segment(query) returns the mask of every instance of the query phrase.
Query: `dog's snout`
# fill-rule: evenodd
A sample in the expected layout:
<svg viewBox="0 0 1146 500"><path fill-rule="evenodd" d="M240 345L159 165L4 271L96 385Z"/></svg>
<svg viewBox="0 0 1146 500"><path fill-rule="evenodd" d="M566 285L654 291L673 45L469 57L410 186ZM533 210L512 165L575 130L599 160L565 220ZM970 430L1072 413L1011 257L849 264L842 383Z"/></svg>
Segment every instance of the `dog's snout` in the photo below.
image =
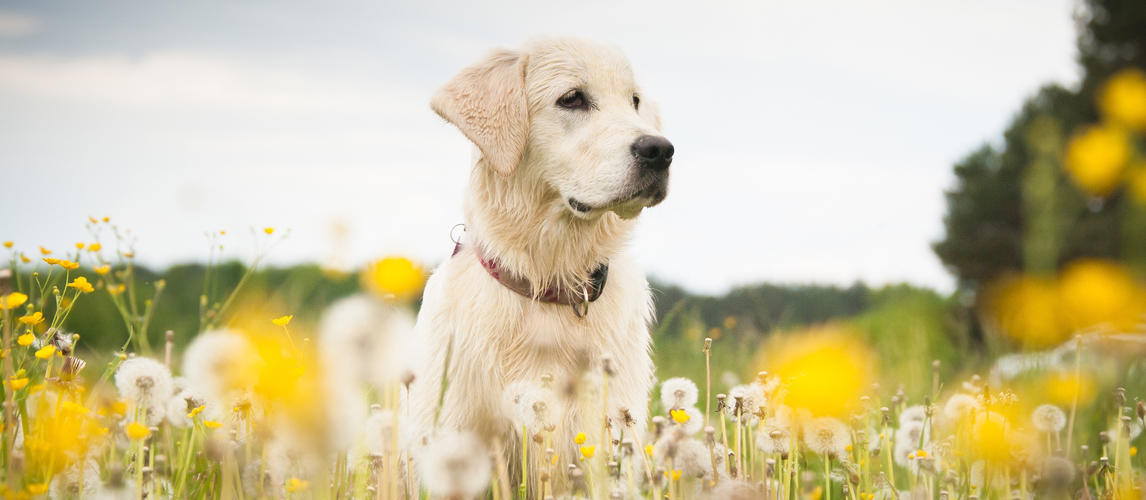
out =
<svg viewBox="0 0 1146 500"><path fill-rule="evenodd" d="M671 142L666 138L659 136L644 135L638 138L632 145L632 151L634 155L639 161L642 167L654 170L662 170L666 169L670 166L674 152L674 148Z"/></svg>

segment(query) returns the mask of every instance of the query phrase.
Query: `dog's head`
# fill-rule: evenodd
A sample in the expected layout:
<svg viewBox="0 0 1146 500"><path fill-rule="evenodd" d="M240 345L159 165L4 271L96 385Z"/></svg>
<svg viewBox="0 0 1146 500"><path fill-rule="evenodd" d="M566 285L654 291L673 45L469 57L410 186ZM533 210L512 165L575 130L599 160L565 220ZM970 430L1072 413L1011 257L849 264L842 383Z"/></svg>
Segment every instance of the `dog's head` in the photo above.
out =
<svg viewBox="0 0 1146 500"><path fill-rule="evenodd" d="M518 168L538 169L529 173L557 193L565 207L577 217L588 218L612 211L625 218L636 217L643 208L660 203L667 195L668 171L674 151L671 143L660 134L660 118L656 106L640 92L627 59L614 47L582 39L562 37L538 39L521 51L500 50L479 63L462 70L433 97L431 105L435 112L457 127L478 147L487 166L503 176L520 175Z"/></svg>

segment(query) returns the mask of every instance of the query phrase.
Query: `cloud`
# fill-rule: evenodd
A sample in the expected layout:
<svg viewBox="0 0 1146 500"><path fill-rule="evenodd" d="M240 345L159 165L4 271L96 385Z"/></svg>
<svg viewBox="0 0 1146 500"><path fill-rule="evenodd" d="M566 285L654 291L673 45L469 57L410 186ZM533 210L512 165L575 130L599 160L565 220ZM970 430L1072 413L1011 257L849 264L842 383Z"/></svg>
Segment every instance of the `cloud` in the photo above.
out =
<svg viewBox="0 0 1146 500"><path fill-rule="evenodd" d="M263 67L245 62L185 52L163 51L149 53L139 58L106 55L71 58L47 55L0 54L0 91L28 94L51 99L64 99L144 107L211 108L299 113L318 112L370 113L389 112L408 107L409 98L396 91L308 74L300 69L288 70Z"/></svg>
<svg viewBox="0 0 1146 500"><path fill-rule="evenodd" d="M16 38L28 35L36 32L40 25L39 21L34 17L27 15L11 12L6 12L0 11L0 38Z"/></svg>

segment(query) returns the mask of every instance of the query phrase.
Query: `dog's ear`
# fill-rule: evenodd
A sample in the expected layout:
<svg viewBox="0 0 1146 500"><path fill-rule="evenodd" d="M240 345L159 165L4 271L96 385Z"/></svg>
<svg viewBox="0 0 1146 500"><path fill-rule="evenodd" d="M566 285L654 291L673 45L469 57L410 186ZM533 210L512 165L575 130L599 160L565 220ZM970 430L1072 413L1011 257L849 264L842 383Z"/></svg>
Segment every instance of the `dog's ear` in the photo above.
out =
<svg viewBox="0 0 1146 500"><path fill-rule="evenodd" d="M662 132L662 125L660 107L656 102L650 99L646 99L642 98L638 113L644 120L653 125L657 132Z"/></svg>
<svg viewBox="0 0 1146 500"><path fill-rule="evenodd" d="M478 147L489 166L501 175L509 175L516 169L524 153L528 134L529 120L525 89L524 74L527 56L518 52L503 50L492 54L483 61L464 69L434 95L431 101L431 108L440 116L460 129L462 133Z"/></svg>

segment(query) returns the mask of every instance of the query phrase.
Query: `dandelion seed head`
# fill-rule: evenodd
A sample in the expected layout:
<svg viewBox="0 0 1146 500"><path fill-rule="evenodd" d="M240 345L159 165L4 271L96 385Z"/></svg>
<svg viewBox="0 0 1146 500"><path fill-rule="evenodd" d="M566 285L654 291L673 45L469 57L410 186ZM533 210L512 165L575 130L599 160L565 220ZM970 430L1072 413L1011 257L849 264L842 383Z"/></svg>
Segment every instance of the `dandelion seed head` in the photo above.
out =
<svg viewBox="0 0 1146 500"><path fill-rule="evenodd" d="M450 498L471 498L483 492L489 486L491 465L488 451L477 437L469 433L458 433L448 432L435 437L423 453L419 463L424 483L434 496Z"/></svg>
<svg viewBox="0 0 1146 500"><path fill-rule="evenodd" d="M81 499L99 498L102 490L102 482L100 478L100 470L98 461L93 459L84 459L71 464L61 473L54 476L49 484L49 498L58 499L68 498ZM82 497L80 494L82 485Z"/></svg>
<svg viewBox="0 0 1146 500"><path fill-rule="evenodd" d="M193 410L200 407L204 408L197 416L203 420L218 421L222 415L222 405L216 400L193 388L186 388L170 399L166 405L166 417L168 422L179 428L186 428L192 424L192 418L188 416Z"/></svg>
<svg viewBox="0 0 1146 500"><path fill-rule="evenodd" d="M165 411L166 403L173 393L173 380L169 369L163 364L153 359L142 357L136 357L127 360L120 364L114 378L116 387L122 397L141 409L146 409L151 414L158 413L160 422Z"/></svg>
<svg viewBox="0 0 1146 500"><path fill-rule="evenodd" d="M904 409L899 416L899 422L901 426L909 422L916 422L923 423L926 419L926 408L921 405L914 405Z"/></svg>
<svg viewBox="0 0 1146 500"><path fill-rule="evenodd" d="M556 424L556 419L559 414L556 399L552 391L541 388L531 382L521 381L511 384L505 389L503 403L504 407L503 411L514 421L517 427L525 426L536 432Z"/></svg>
<svg viewBox="0 0 1146 500"><path fill-rule="evenodd" d="M208 396L220 400L225 400L230 392L253 387L258 379L258 352L254 345L242 334L232 330L216 330L197 335L184 353L183 366L184 374L191 384Z"/></svg>
<svg viewBox="0 0 1146 500"><path fill-rule="evenodd" d="M963 393L958 393L951 396L944 405L944 415L949 419L953 421L958 421L962 419L967 418L973 413L982 409L982 405L975 396Z"/></svg>
<svg viewBox="0 0 1146 500"><path fill-rule="evenodd" d="M317 343L325 366L332 371L331 376L345 384L348 380L356 383L379 385L393 382L405 371L413 367L417 355L413 345L409 344L414 321L409 311L368 294L358 294L340 300L332 304L324 314L320 324L320 333Z"/></svg>
<svg viewBox="0 0 1146 500"><path fill-rule="evenodd" d="M913 455L917 450L921 449L921 437L923 447L929 446L930 436L930 432L922 421L911 421L902 425L895 433L893 458L897 464L904 467L908 467L912 466Z"/></svg>
<svg viewBox="0 0 1146 500"><path fill-rule="evenodd" d="M695 406L698 400L698 390L696 384L687 378L677 377L665 381L661 386L661 400L663 408L666 412L670 410Z"/></svg>
<svg viewBox="0 0 1146 500"><path fill-rule="evenodd" d="M1065 428L1067 421L1066 415L1061 409L1056 406L1048 404L1044 404L1036 408L1032 414L1032 420L1036 429L1041 432L1052 433L1056 433Z"/></svg>
<svg viewBox="0 0 1146 500"><path fill-rule="evenodd" d="M833 417L818 417L812 419L805 424L804 433L804 440L809 449L815 453L827 456L833 455L837 456L844 455L847 447L851 442L848 426L842 421Z"/></svg>

